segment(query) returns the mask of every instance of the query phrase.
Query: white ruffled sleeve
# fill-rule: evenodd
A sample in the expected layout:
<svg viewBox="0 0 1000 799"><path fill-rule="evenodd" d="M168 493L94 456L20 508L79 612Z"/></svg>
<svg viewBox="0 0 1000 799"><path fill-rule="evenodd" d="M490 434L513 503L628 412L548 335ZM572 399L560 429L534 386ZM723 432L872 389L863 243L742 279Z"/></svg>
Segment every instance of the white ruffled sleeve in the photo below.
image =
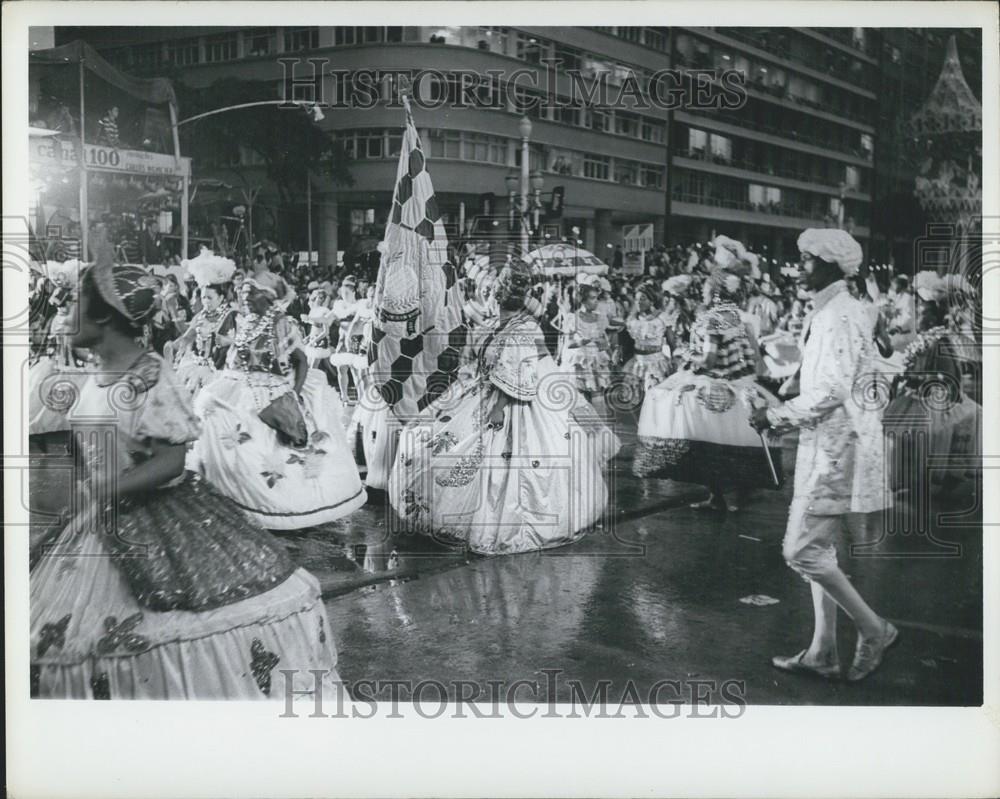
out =
<svg viewBox="0 0 1000 799"><path fill-rule="evenodd" d="M527 333L520 332L512 334L505 340L497 360L490 373L490 382L510 397L520 401L531 401L537 396L539 350L534 337Z"/></svg>

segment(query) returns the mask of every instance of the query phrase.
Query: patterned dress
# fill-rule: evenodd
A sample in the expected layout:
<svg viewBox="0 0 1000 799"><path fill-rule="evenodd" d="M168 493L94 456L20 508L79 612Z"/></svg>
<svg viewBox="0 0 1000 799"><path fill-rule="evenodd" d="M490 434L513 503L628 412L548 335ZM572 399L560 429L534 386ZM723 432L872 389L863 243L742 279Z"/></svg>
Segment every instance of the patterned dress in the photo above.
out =
<svg viewBox="0 0 1000 799"><path fill-rule="evenodd" d="M232 337L236 324L237 315L235 311L224 304L214 311L202 310L196 314L190 326L176 344L183 349L178 358L175 369L177 375L195 397L204 385L213 379L217 371L225 362L228 346L223 346L218 343L219 336Z"/></svg>
<svg viewBox="0 0 1000 799"><path fill-rule="evenodd" d="M260 419L259 414L276 399L293 392L294 377L289 356L302 346L298 334L285 316L272 309L264 316L242 317L225 368L196 398L195 409L204 430L194 449L189 463L220 491L229 497L262 527L278 530L299 529L328 522L353 512L367 500L343 430L341 401L319 370L309 369L302 391L301 412L305 419L308 443L300 449L283 443L277 432Z"/></svg>
<svg viewBox="0 0 1000 799"><path fill-rule="evenodd" d="M576 389L575 380L560 373L547 349L538 322L526 312L499 320L479 349L477 376L455 386L401 433L398 452L390 478L389 500L408 528L481 554L504 554L544 549L571 543L599 523L609 498L602 467L619 450L620 442ZM500 429L489 429L485 421L501 392L510 399Z"/></svg>
<svg viewBox="0 0 1000 799"><path fill-rule="evenodd" d="M336 653L317 582L307 571L294 567L279 541L253 525L234 505L190 473L160 489L118 503L114 513L99 492L86 491L83 508L34 567L30 576L31 695L44 698L145 699L284 699L287 686L275 667L296 671L291 687L309 692L317 688L310 668L325 672L318 690L331 696L337 691ZM72 414L90 476L116 468L125 473L150 456L154 443L185 444L200 434L187 391L162 359L148 352L125 374L93 374Z"/></svg>
<svg viewBox="0 0 1000 799"><path fill-rule="evenodd" d="M963 392L963 362L968 352L956 341L956 335L943 326L920 334L903 355L904 371L896 381L893 398L883 415L883 426L893 454L890 463L890 485L894 488L910 488L917 495L928 475L922 470L915 470L912 465L951 461L950 468L932 471L929 476L932 484L943 483L947 477L974 475L981 463L982 407Z"/></svg>
<svg viewBox="0 0 1000 799"><path fill-rule="evenodd" d="M565 315L563 322L564 344L561 357L561 363L564 368L575 375L578 390L592 393L602 391L611 385L611 367L610 346L607 334L609 318L600 312L595 312L594 319L587 321L578 312ZM577 347L569 347L570 343L577 343ZM589 343L581 344L586 339Z"/></svg>
<svg viewBox="0 0 1000 799"><path fill-rule="evenodd" d="M692 327L689 350L683 355L686 366L646 393L640 416L638 428L639 441L633 466L633 473L641 477L655 476L725 488L776 487L759 437L749 424L750 401L777 404L776 398L755 383L755 354L747 327L736 305L721 302L698 314ZM781 478L781 449L777 444L770 451L775 468Z"/></svg>
<svg viewBox="0 0 1000 799"><path fill-rule="evenodd" d="M635 354L625 365L623 369L624 374L633 377L641 387L642 391L646 391L658 384L672 372L670 358L664 352L664 342L667 326L662 314L656 314L650 317L641 316L629 319L626 324L627 329L635 344Z"/></svg>
<svg viewBox="0 0 1000 799"><path fill-rule="evenodd" d="M78 401L89 374L89 366L77 360L72 347L72 337L76 327L75 303L70 300L60 305L50 323L47 340L47 352L35 362L30 364L28 376L29 392L29 410L28 433L32 435L69 431L70 427L68 415Z"/></svg>

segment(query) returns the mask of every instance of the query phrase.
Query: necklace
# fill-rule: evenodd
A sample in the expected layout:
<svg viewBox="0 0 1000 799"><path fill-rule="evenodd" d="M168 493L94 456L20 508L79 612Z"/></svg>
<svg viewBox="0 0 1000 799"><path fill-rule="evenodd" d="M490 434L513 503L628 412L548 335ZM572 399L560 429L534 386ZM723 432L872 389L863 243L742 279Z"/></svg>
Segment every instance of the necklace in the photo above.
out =
<svg viewBox="0 0 1000 799"><path fill-rule="evenodd" d="M262 316L254 318L255 314L247 317L247 323L239 330L234 338L234 346L237 352L240 366L243 371L250 371L251 345L265 332L269 333L277 313L277 309L273 306Z"/></svg>
<svg viewBox="0 0 1000 799"><path fill-rule="evenodd" d="M904 371L911 371L914 367L919 356L926 351L935 345L941 338L949 333L948 327L943 326L936 326L920 334L904 351Z"/></svg>

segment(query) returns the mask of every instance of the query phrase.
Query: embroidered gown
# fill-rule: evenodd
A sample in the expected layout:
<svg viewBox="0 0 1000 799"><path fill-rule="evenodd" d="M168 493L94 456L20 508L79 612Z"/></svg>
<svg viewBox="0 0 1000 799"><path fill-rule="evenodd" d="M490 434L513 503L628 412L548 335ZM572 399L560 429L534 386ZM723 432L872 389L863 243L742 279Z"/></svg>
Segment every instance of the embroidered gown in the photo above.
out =
<svg viewBox="0 0 1000 799"><path fill-rule="evenodd" d="M639 441L632 470L639 477L655 476L707 485L744 488L775 487L759 436L749 424L750 412L744 393L750 390L758 402L778 404L775 397L755 383L755 354L746 325L736 305L726 303L713 306L700 313L693 324L685 367L648 391L643 402L638 427ZM780 442L774 441L771 447L772 462L781 478ZM712 367L707 364L709 354L715 355Z"/></svg>
<svg viewBox="0 0 1000 799"><path fill-rule="evenodd" d="M456 385L423 412L421 417L402 431L389 483L389 502L410 529L483 554L508 554L556 547L576 541L600 520L609 498L602 468L619 450L618 437L599 420L595 411L576 389L574 377L560 373L547 349L538 322L526 312L499 321L479 349L477 376ZM501 430L487 429L487 418L500 392L510 398Z"/></svg>
<svg viewBox="0 0 1000 799"><path fill-rule="evenodd" d="M316 688L310 668L326 671L319 690L331 696L337 691L336 652L316 579L291 562L279 541L250 523L234 505L190 472L174 482L118 504L116 517L90 498L30 573L31 696L46 698L145 699L284 699L286 686L276 667L295 670L293 689L310 691ZM117 466L124 473L151 455L153 442L184 444L199 436L187 391L160 356L147 352L126 375L92 375L72 416L73 424L113 431L111 435L80 435L89 475ZM152 542L140 558L114 557L137 541ZM105 520L117 518L111 529Z"/></svg>
<svg viewBox="0 0 1000 799"><path fill-rule="evenodd" d="M650 316L638 316L627 320L626 327L635 344L635 355L625 364L623 371L626 376L631 376L641 387L642 391L647 391L665 379L672 372L670 359L663 351L667 325L661 313Z"/></svg>
<svg viewBox="0 0 1000 799"><path fill-rule="evenodd" d="M68 415L78 400L89 374L88 366L77 361L72 348L72 338L76 325L76 315L73 301L68 301L58 307L50 323L47 345L49 352L30 365L28 374L29 394L29 436L70 430Z"/></svg>
<svg viewBox="0 0 1000 799"><path fill-rule="evenodd" d="M580 391L598 392L610 387L611 367L610 345L607 334L609 319L599 311L594 313L595 319L588 321L581 317L579 312L565 315L563 322L564 345L561 356L561 363L564 368L575 375L577 387ZM578 343L589 338L589 343L574 347L567 346L571 343Z"/></svg>
<svg viewBox="0 0 1000 799"><path fill-rule="evenodd" d="M962 363L965 352L956 340L955 334L942 327L920 334L909 353L904 353L904 371L896 381L894 395L883 415L883 425L890 442L892 454L890 479L893 488L907 487L919 490L920 481L914 471L913 464L925 464L930 459L954 459L954 466L964 461L967 469L931 470L931 483L940 483L949 477L975 474L982 455L982 407L964 393Z"/></svg>
<svg viewBox="0 0 1000 799"><path fill-rule="evenodd" d="M255 522L271 530L299 529L328 522L351 513L364 504L367 498L343 430L341 401L319 370L309 369L302 391L302 410L308 434L308 445L298 449L280 442L277 432L257 416L276 398L294 391L289 355L301 345L298 333L283 314L271 312L263 317L242 317L224 370L198 394L194 407L204 429L189 460L216 488L236 502Z"/></svg>
<svg viewBox="0 0 1000 799"><path fill-rule="evenodd" d="M237 312L227 305L222 305L213 312L203 309L197 313L186 331L177 341L177 347L183 350L176 361L175 372L194 397L198 394L203 386L214 378L216 371L224 365L228 346L221 346L218 342L219 336L232 337L236 327Z"/></svg>

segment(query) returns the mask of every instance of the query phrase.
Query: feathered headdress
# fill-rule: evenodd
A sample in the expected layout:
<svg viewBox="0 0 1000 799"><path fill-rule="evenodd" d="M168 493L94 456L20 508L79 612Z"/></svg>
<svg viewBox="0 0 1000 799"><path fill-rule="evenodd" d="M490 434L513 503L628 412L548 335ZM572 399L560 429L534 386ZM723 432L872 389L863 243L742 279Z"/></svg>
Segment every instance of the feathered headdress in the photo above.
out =
<svg viewBox="0 0 1000 799"><path fill-rule="evenodd" d="M207 286L227 283L231 281L236 269L235 261L216 254L206 248L202 248L199 255L194 259L182 261L182 265L187 269L194 278L199 287L203 288Z"/></svg>

